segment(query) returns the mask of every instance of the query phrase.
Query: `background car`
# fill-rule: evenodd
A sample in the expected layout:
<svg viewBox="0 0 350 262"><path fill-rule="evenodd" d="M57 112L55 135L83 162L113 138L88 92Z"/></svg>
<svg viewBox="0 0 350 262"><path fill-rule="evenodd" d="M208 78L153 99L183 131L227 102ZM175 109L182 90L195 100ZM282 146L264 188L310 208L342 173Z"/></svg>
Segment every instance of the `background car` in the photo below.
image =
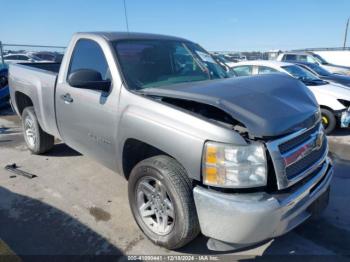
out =
<svg viewBox="0 0 350 262"><path fill-rule="evenodd" d="M297 62L294 64L296 64L308 70L322 79L333 83L337 83L350 87L350 76L335 74L332 73L318 65L318 64L306 62Z"/></svg>
<svg viewBox="0 0 350 262"><path fill-rule="evenodd" d="M277 57L277 61L288 62L307 62L319 64L321 67L333 73L348 75L350 75L350 67L342 66L329 63L323 58L319 55L311 52L284 52Z"/></svg>
<svg viewBox="0 0 350 262"><path fill-rule="evenodd" d="M322 120L326 133L328 134L332 132L338 124L339 126L348 127L341 122L341 118L346 119L350 114L348 110L350 106L350 90L348 87L338 84L332 84L319 78L309 71L297 65L290 63L274 61L257 60L257 61L238 62L232 69L237 76L246 76L259 74L276 73L284 73L300 80L313 92L321 108Z"/></svg>
<svg viewBox="0 0 350 262"><path fill-rule="evenodd" d="M8 69L4 66L2 66L0 70L0 108L8 104L9 99L9 95L8 76Z"/></svg>
<svg viewBox="0 0 350 262"><path fill-rule="evenodd" d="M213 55L215 59L217 59L219 62L224 64L229 67L233 66L236 62L237 62L239 61L234 62L234 61L228 59L225 55L219 54L217 55Z"/></svg>
<svg viewBox="0 0 350 262"><path fill-rule="evenodd" d="M231 60L236 61L246 61L247 59L247 57L246 56L239 53L230 53L232 54L227 54L226 57Z"/></svg>
<svg viewBox="0 0 350 262"><path fill-rule="evenodd" d="M57 52L41 51L39 52L31 52L32 55L41 59L42 60L54 62L61 63L63 58L63 54Z"/></svg>
<svg viewBox="0 0 350 262"><path fill-rule="evenodd" d="M44 60L32 54L28 53L19 53L17 54L12 54L4 55L3 58L5 63L38 63L49 62L51 61Z"/></svg>

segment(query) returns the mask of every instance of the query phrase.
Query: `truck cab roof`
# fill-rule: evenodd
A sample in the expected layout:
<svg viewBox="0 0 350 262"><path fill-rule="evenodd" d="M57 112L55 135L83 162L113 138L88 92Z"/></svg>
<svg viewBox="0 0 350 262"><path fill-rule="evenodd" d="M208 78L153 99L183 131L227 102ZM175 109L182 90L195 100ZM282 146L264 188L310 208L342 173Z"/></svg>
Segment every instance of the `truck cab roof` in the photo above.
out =
<svg viewBox="0 0 350 262"><path fill-rule="evenodd" d="M188 40L183 38L172 36L156 34L147 33L133 32L115 32L111 31L111 32L104 31L102 32L79 32L75 34L77 36L89 34L93 35L97 35L102 37L109 41L129 40L134 39L154 39L165 40L184 41L191 42Z"/></svg>

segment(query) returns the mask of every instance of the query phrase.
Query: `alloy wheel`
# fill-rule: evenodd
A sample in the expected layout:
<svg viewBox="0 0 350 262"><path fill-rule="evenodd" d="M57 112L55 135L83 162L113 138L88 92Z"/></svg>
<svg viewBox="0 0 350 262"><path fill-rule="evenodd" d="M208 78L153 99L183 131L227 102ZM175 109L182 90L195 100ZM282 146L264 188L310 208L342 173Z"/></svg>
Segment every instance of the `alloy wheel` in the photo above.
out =
<svg viewBox="0 0 350 262"><path fill-rule="evenodd" d="M173 228L175 223L175 215L174 206L164 185L161 181L152 177L144 177L140 179L136 188L136 193L137 205L140 216L149 229L155 233L161 235L165 235L169 233Z"/></svg>
<svg viewBox="0 0 350 262"><path fill-rule="evenodd" d="M33 148L34 148L37 142L36 131L33 119L31 119L28 115L25 120L24 129L28 144Z"/></svg>

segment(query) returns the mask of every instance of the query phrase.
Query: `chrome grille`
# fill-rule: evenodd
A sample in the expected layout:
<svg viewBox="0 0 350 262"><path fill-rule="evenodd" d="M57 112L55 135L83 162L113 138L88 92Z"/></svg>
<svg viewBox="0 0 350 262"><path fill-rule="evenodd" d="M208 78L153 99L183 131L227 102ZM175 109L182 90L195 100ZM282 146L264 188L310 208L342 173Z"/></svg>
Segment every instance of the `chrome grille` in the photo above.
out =
<svg viewBox="0 0 350 262"><path fill-rule="evenodd" d="M318 123L309 129L304 129L282 138L269 142L266 144L272 160L277 178L278 189L284 189L296 183L305 177L309 175L316 169L323 164L326 159L328 152L327 138L323 134L323 129L322 124Z"/></svg>
<svg viewBox="0 0 350 262"><path fill-rule="evenodd" d="M282 154L285 153L303 143L308 139L309 139L311 134L315 133L320 128L320 124L317 124L312 128L308 130L304 133L290 140L279 145L279 149Z"/></svg>
<svg viewBox="0 0 350 262"><path fill-rule="evenodd" d="M303 172L304 172L311 166L323 157L325 150L326 152L327 142L325 138L322 146L319 150L315 150L305 157L299 161L287 167L286 168L286 175L288 179L292 179L294 178Z"/></svg>

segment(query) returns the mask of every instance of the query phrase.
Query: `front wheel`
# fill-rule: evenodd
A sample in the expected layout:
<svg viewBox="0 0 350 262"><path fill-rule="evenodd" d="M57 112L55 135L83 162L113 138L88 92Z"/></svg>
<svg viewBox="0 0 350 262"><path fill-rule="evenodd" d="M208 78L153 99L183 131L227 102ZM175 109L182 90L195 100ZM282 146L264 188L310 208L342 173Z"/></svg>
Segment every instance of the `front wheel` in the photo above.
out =
<svg viewBox="0 0 350 262"><path fill-rule="evenodd" d="M37 119L35 112L33 107L27 107L23 110L22 117L22 123L25 141L30 151L34 154L41 154L46 152L52 148L54 144L54 137L42 130Z"/></svg>
<svg viewBox="0 0 350 262"><path fill-rule="evenodd" d="M322 108L321 111L322 123L324 127L325 131L325 132L327 135L329 134L335 129L336 125L336 119L333 113L329 110Z"/></svg>
<svg viewBox="0 0 350 262"><path fill-rule="evenodd" d="M175 160L167 156L161 155L146 159L137 164L133 169L130 176L128 185L129 201L133 215L139 227L150 240L156 244L163 246L169 249L177 249L187 244L199 234L199 224L193 197L191 182L182 166Z"/></svg>

